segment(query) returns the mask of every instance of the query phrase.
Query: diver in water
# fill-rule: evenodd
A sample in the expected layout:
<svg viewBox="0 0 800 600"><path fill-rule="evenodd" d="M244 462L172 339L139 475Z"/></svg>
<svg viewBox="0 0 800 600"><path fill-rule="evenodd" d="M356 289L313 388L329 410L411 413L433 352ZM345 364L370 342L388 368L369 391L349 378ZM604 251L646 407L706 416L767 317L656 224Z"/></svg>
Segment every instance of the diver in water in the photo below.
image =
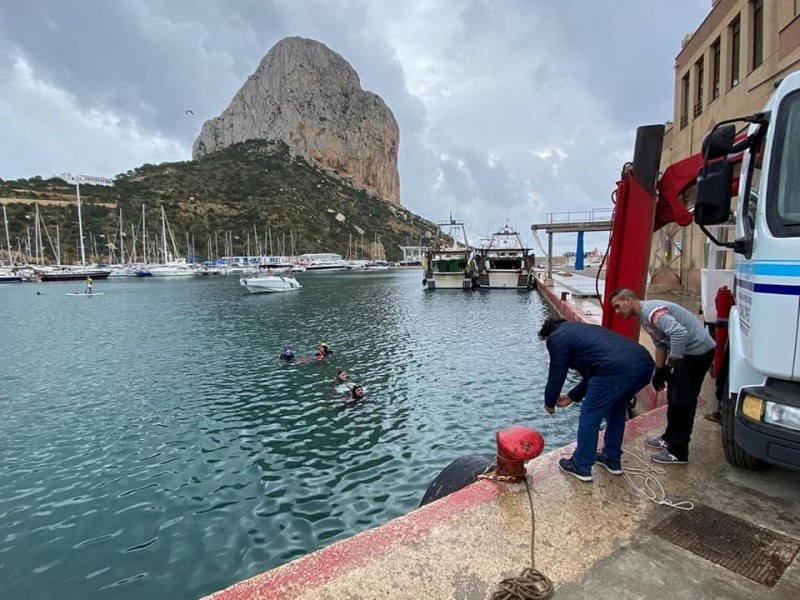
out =
<svg viewBox="0 0 800 600"><path fill-rule="evenodd" d="M363 387L360 383L355 383L351 389L349 394L342 398L342 407L352 406L366 399L367 397L365 391Z"/></svg>
<svg viewBox="0 0 800 600"><path fill-rule="evenodd" d="M319 347L314 356L315 360L323 360L329 356L333 354L333 351L331 350L326 342L321 342Z"/></svg>
<svg viewBox="0 0 800 600"><path fill-rule="evenodd" d="M333 385L349 385L349 375L345 369L339 369L336 374L336 376L332 382Z"/></svg>
<svg viewBox="0 0 800 600"><path fill-rule="evenodd" d="M295 359L295 355L293 349L290 347L284 347L279 356L279 359L286 362L293 362Z"/></svg>

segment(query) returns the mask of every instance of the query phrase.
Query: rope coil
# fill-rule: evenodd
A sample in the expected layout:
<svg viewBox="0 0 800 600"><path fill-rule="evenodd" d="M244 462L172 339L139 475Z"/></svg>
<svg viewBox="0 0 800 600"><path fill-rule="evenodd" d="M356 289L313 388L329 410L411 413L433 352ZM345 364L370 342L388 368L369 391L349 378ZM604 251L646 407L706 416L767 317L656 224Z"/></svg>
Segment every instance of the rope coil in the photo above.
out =
<svg viewBox="0 0 800 600"><path fill-rule="evenodd" d="M526 476L524 480L531 513L531 567L525 568L520 576L503 579L497 586L497 590L491 595L491 600L548 600L553 597L555 591L551 580L535 568L535 515L530 487Z"/></svg>

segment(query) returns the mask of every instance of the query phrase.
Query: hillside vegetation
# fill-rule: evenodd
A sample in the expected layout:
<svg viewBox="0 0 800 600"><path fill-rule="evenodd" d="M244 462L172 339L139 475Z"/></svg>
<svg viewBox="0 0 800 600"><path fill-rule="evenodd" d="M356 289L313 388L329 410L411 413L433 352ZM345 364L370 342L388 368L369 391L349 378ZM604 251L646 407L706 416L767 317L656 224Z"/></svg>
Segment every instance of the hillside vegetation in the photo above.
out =
<svg viewBox="0 0 800 600"><path fill-rule="evenodd" d="M357 254L375 258L385 251L387 261L403 258L399 245L418 245L434 235L436 225L398 206L393 205L353 188L338 178L289 155L284 144L253 141L235 145L196 161L145 165L117 176L113 187L81 185L80 189L87 260L96 246L99 261L106 261L109 247L115 252L120 208L122 212L127 255L134 237L131 224L141 245L141 213L144 205L148 240L160 234L162 204L182 255L187 253L186 234L194 243L197 256L206 257L208 240L212 240L212 254L223 254L224 238L233 239L232 255L245 254L249 235L251 255L256 253L256 230L263 248L268 228L271 235L274 253L291 252L289 239L293 239L297 253L330 252ZM25 248L28 234L33 247L35 234L35 201L40 203L45 253L52 261L51 242L55 246L57 225L63 263L74 261L78 254L78 231L75 187L57 179L34 178L0 182L0 201L6 205L12 249ZM5 247L4 235L0 246Z"/></svg>

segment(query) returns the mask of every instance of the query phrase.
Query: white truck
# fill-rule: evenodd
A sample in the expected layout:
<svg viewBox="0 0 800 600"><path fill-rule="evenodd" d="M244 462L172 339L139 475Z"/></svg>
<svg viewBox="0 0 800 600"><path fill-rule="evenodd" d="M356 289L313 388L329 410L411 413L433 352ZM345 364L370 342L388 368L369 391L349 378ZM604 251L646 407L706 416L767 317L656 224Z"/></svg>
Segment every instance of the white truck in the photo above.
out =
<svg viewBox="0 0 800 600"><path fill-rule="evenodd" d="M741 468L758 469L767 463L800 469L800 71L781 80L762 113L719 122L703 143L704 162L698 177L694 220L713 242L734 251L734 286L735 304L730 314L728 347L729 369L718 376L727 378L727 395L721 402L723 447L727 461ZM737 189L738 184L734 241L718 241L706 227L726 223L730 220L732 191ZM746 126L737 138L736 122ZM740 173L734 176L740 152L741 156Z"/></svg>

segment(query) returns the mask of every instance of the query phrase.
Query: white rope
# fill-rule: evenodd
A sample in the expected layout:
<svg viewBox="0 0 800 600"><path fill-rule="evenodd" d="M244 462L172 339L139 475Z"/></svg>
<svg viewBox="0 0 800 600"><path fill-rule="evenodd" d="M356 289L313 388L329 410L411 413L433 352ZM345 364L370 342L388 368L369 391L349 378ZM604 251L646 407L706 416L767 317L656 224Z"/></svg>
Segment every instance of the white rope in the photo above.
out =
<svg viewBox="0 0 800 600"><path fill-rule="evenodd" d="M626 455L633 457L641 463L641 467L623 467L623 478L633 491L640 496L659 505L666 506L680 510L692 510L694 506L693 502L689 501L674 502L666 497L666 492L660 480L656 475L662 475L666 472L661 468L652 467L637 454L623 447L623 456L621 463L627 462ZM580 407L573 403L566 407L557 409L553 415L545 413L534 419L533 424L539 424L546 419L548 431L547 437L552 438L553 421L560 411L573 412ZM561 448L555 451L559 456L568 456Z"/></svg>
<svg viewBox="0 0 800 600"><path fill-rule="evenodd" d="M623 447L623 463L625 455L630 455L639 461L643 467L635 468L627 468L623 466L623 477L633 491L642 497L657 504L681 510L693 510L694 504L690 501L675 502L667 498L665 490L660 480L654 475L666 473L663 469L651 467L637 454ZM640 478L641 483L637 482Z"/></svg>

